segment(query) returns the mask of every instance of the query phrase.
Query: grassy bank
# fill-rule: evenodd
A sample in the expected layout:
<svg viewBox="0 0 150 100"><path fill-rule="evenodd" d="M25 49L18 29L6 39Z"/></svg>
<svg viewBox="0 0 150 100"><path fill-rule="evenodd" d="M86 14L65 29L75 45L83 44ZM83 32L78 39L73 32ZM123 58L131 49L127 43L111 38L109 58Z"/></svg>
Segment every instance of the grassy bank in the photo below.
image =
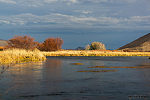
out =
<svg viewBox="0 0 150 100"><path fill-rule="evenodd" d="M1 51L0 52L0 65L7 64L16 63L29 62L33 61L31 62L43 61L47 58L38 50L29 51L21 49L7 49L9 50Z"/></svg>
<svg viewBox="0 0 150 100"><path fill-rule="evenodd" d="M46 56L150 56L150 52L128 52L114 51L105 51L91 50L64 50L62 51L48 52L44 52L42 53Z"/></svg>
<svg viewBox="0 0 150 100"><path fill-rule="evenodd" d="M0 51L0 65L6 64L27 62L34 62L47 60L46 59L45 55L46 56L150 56L150 52L128 52L110 51L106 51L90 50L66 50L51 52L42 52L38 50L28 51L29 50L17 49L9 49L11 50Z"/></svg>

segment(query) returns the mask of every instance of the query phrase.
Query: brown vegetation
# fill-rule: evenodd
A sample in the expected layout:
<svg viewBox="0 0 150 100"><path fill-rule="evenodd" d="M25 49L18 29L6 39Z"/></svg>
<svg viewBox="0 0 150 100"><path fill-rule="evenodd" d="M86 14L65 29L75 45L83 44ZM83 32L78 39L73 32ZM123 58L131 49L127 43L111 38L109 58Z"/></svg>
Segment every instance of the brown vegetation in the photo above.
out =
<svg viewBox="0 0 150 100"><path fill-rule="evenodd" d="M43 43L39 43L34 41L34 38L33 38L29 36L14 36L13 38L9 40L7 48L17 48L29 50L33 50L33 49L37 48L42 51L54 51L61 50L62 44L63 44L63 40L60 38L50 38L46 39Z"/></svg>
<svg viewBox="0 0 150 100"><path fill-rule="evenodd" d="M92 42L89 46L89 43L85 48L85 50L106 50L105 45L103 43L99 42Z"/></svg>
<svg viewBox="0 0 150 100"><path fill-rule="evenodd" d="M72 65L85 65L82 63L72 63Z"/></svg>
<svg viewBox="0 0 150 100"><path fill-rule="evenodd" d="M14 36L13 38L9 40L8 47L9 48L17 48L29 50L31 49L35 49L37 47L38 43L39 42L35 42L34 40L35 39L29 36Z"/></svg>
<svg viewBox="0 0 150 100"><path fill-rule="evenodd" d="M63 44L63 40L60 38L49 38L45 40L44 43L39 44L38 49L42 51L54 51L61 50L62 44Z"/></svg>

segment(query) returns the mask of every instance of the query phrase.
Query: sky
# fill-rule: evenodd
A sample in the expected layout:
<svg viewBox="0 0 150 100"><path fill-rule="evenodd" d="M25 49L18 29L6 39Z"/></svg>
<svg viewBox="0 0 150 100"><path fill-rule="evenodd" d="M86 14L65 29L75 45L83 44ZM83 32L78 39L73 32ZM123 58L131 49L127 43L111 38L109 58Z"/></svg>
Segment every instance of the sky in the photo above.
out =
<svg viewBox="0 0 150 100"><path fill-rule="evenodd" d="M130 37L136 38L147 33L144 32L149 32L150 28L150 0L0 0L0 38L7 39L14 35L23 34L28 34L32 36L36 36L36 38L40 41L39 35L41 38L41 40L49 36L62 36L68 43L67 35L69 34L72 39L72 43L76 41L73 38L77 35L76 39L84 36L86 37L85 42L90 42L86 40L90 39L90 41L96 41L93 39L98 37L96 36L103 37L103 35L109 33L109 38L111 35L114 40L116 35L122 36L126 36L125 35L128 29L132 31L128 31L128 34L134 34ZM67 48L71 47L71 43L66 45L63 47ZM107 34L101 41L107 42L106 41ZM73 46L84 45L79 43ZM95 37L91 39L92 33ZM136 33L132 32L136 29ZM122 43L126 43L128 39ZM112 48L118 48L117 47L109 47ZM84 35L82 36L82 31ZM79 40L75 42L80 42Z"/></svg>

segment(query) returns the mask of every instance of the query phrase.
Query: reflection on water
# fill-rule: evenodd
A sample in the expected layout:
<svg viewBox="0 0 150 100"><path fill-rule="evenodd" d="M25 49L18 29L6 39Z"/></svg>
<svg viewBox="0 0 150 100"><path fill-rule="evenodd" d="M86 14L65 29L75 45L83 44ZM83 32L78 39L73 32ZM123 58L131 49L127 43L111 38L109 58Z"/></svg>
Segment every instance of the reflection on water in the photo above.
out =
<svg viewBox="0 0 150 100"><path fill-rule="evenodd" d="M150 84L149 86L150 80L150 60L145 57L48 57L47 62L33 63L27 63L14 65L9 67L6 72L3 73L0 81L0 100L129 100L150 100Z"/></svg>

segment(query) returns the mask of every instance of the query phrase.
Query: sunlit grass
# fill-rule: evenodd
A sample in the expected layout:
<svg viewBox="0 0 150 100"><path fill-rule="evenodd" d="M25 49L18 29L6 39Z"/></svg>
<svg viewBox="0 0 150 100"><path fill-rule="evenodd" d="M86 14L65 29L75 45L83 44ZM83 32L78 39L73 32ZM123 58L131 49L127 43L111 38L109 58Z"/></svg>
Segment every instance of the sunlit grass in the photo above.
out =
<svg viewBox="0 0 150 100"><path fill-rule="evenodd" d="M63 50L61 51L48 52L44 52L42 53L46 56L150 56L150 52L129 52L115 51L109 51L105 50L107 51L93 50Z"/></svg>
<svg viewBox="0 0 150 100"><path fill-rule="evenodd" d="M150 52L130 52L114 51L109 51L105 50L107 51L93 50L64 50L60 51L46 52L42 52L38 50L34 50L30 51L31 50L15 49L7 49L9 50L0 51L0 64L9 64L13 63L28 62L32 62L43 61L47 58L44 56L149 56L150 58Z"/></svg>
<svg viewBox="0 0 150 100"><path fill-rule="evenodd" d="M43 61L47 58L42 54L44 53L42 53L38 50L32 50L32 51L20 49L7 49L9 50L0 51L0 65L7 64L21 63L24 62L32 62Z"/></svg>

